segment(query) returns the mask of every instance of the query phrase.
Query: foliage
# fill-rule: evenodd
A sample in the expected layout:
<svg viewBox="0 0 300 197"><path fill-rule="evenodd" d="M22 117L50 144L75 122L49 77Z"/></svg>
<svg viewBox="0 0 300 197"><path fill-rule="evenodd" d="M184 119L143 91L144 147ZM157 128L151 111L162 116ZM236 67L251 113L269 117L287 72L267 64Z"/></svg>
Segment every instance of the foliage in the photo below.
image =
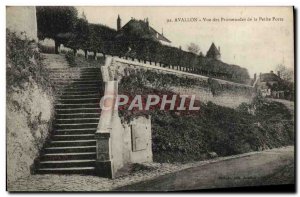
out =
<svg viewBox="0 0 300 197"><path fill-rule="evenodd" d="M48 91L51 86L51 82L49 77L47 68L43 65L41 61L42 59L39 53L36 49L36 43L27 39L21 39L16 36L16 34L7 30L6 35L6 40L7 68L6 74L7 82L7 92L10 93L15 88L24 89L28 83L29 83L33 80L43 89Z"/></svg>
<svg viewBox="0 0 300 197"><path fill-rule="evenodd" d="M187 50L192 53L197 54L199 54L200 50L200 48L197 44L193 43L191 43L187 46Z"/></svg>
<svg viewBox="0 0 300 197"><path fill-rule="evenodd" d="M117 38L117 42L120 46L115 48L119 49L118 54L122 56L128 56L132 58L140 59L145 60L152 62L157 62L162 63L166 66L170 65L183 67L193 69L193 73L219 78L241 83L245 83L249 80L249 75L247 69L234 65L230 65L214 59L199 56L192 53L183 51L177 48L163 45L155 41L143 39L135 39L135 41L131 41L126 37L121 38ZM128 50L130 47L130 51Z"/></svg>
<svg viewBox="0 0 300 197"><path fill-rule="evenodd" d="M37 6L36 11L37 9L37 16L38 34L38 38L40 39L49 38L54 39L56 47L56 52L58 52L58 47L61 42L63 42L62 38L57 35L72 32L75 22L77 18L77 11L75 7L65 6Z"/></svg>
<svg viewBox="0 0 300 197"><path fill-rule="evenodd" d="M90 44L89 39L89 29L87 20L82 18L78 18L80 19L76 19L73 31L72 32L72 36L70 36L70 39L64 44L67 46L73 49L81 49L86 51L89 47Z"/></svg>
<svg viewBox="0 0 300 197"><path fill-rule="evenodd" d="M76 66L75 57L74 53L70 51L68 51L65 55L66 60L67 60L69 65L73 67L74 66Z"/></svg>
<svg viewBox="0 0 300 197"><path fill-rule="evenodd" d="M280 64L276 66L276 70L280 72L280 75L281 79L291 82L294 82L294 72L293 70L288 68L284 65L282 64Z"/></svg>
<svg viewBox="0 0 300 197"><path fill-rule="evenodd" d="M113 43L114 39L116 32L115 30L103 25L97 24L89 24L89 33L90 31L89 38L89 45L90 43L88 50L93 51L104 53L104 54L107 53L107 54L112 53L114 44L113 46L112 41Z"/></svg>

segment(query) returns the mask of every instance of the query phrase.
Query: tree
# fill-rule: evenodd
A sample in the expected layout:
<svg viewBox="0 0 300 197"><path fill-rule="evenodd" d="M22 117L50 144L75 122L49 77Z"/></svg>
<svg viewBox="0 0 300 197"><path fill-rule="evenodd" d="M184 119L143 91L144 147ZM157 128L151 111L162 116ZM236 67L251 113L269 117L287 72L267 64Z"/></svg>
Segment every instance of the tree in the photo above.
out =
<svg viewBox="0 0 300 197"><path fill-rule="evenodd" d="M76 36L74 37L77 38L73 41L77 43L78 48L80 48L84 50L85 54L85 58L87 59L87 51L89 48L90 43L89 42L89 25L87 20L83 18L80 18L79 20L78 18L75 26L75 30L74 32Z"/></svg>
<svg viewBox="0 0 300 197"><path fill-rule="evenodd" d="M187 49L188 51L197 55L199 53L200 49L200 48L197 44L193 43L190 43L187 47Z"/></svg>
<svg viewBox="0 0 300 197"><path fill-rule="evenodd" d="M284 65L282 64L280 64L276 66L276 70L280 72L280 75L281 79L291 82L294 82L294 72L293 70L288 68Z"/></svg>
<svg viewBox="0 0 300 197"><path fill-rule="evenodd" d="M44 40L42 39L48 38L53 39L55 43L55 52L58 53L58 48L61 43L60 38L59 40L58 34L70 33L73 29L77 18L77 10L75 7L65 6L38 6L36 10L37 10L37 16L38 34L38 38Z"/></svg>
<svg viewBox="0 0 300 197"><path fill-rule="evenodd" d="M66 44L66 46L73 49L75 55L78 49L80 49L84 50L85 54L85 58L87 58L87 50L88 50L90 45L89 38L89 25L87 20L83 18L78 18L75 23L74 26L72 33L71 32L72 36L70 36Z"/></svg>

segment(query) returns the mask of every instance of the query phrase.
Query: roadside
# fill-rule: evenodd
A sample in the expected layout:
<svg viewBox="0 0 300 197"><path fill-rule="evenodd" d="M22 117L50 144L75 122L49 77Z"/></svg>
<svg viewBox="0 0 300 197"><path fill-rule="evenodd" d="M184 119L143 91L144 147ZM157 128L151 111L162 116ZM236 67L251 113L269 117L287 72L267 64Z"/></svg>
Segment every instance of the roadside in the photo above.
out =
<svg viewBox="0 0 300 197"><path fill-rule="evenodd" d="M256 177L268 175L273 173L273 171L285 165L293 163L294 159L294 146L290 146L286 147L258 152L254 152L238 155L226 157L220 157L215 159L204 161L193 162L185 164L175 163L176 164L158 163L145 164L149 169L138 171L130 175L117 178L113 180L94 176L72 175L32 175L28 177L22 178L8 185L7 188L10 191L94 191L108 191L116 189L116 190L123 191L135 189L141 190L140 185L143 185L143 190L151 190L155 189L163 191L171 189L174 185L163 184L165 180L169 181L170 177L179 177L176 179L184 179L186 177L191 180L189 174L182 175L182 170L191 172L195 176L204 179L200 179L204 182L202 186L196 189L205 188L209 188L213 186L221 186L226 187L236 183L241 184L234 179L224 179L221 181L222 185L211 184L215 181L218 182L221 178L222 174L213 174L212 168L217 172L224 170L224 173L242 173L236 176L254 176L253 173L256 172ZM209 182L205 183L208 179L207 178L210 174ZM206 176L199 176L203 173L206 173ZM175 189L182 189L180 185ZM199 186L196 184L191 184L191 186ZM246 168L250 169L247 171L243 172ZM231 166L230 162L236 164ZM253 174L244 174L250 172ZM192 170L197 167L196 171ZM163 181L158 183L158 180ZM154 185L148 185L154 183ZM189 187L185 189L191 189Z"/></svg>
<svg viewBox="0 0 300 197"><path fill-rule="evenodd" d="M194 167L177 172L168 174L151 180L118 188L115 191L153 191L196 190L203 189L222 188L235 187L285 184L294 184L294 147L287 147L285 148L268 150L245 156L213 163L209 165L200 166Z"/></svg>

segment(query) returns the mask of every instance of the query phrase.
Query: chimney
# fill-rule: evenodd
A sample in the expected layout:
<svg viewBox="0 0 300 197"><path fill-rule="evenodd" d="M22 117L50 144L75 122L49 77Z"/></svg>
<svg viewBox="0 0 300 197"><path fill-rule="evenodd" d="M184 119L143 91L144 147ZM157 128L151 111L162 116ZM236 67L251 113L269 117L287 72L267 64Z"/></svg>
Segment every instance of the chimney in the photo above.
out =
<svg viewBox="0 0 300 197"><path fill-rule="evenodd" d="M280 73L280 71L277 71L277 75L280 79L281 78Z"/></svg>
<svg viewBox="0 0 300 197"><path fill-rule="evenodd" d="M272 69L270 72L272 75L274 73Z"/></svg>
<svg viewBox="0 0 300 197"><path fill-rule="evenodd" d="M262 72L261 74L260 72L259 79L261 79Z"/></svg>
<svg viewBox="0 0 300 197"><path fill-rule="evenodd" d="M117 23L117 30L118 32L121 28L121 19L119 15L118 14Z"/></svg>
<svg viewBox="0 0 300 197"><path fill-rule="evenodd" d="M146 24L149 29L149 22L147 17L146 19Z"/></svg>
<svg viewBox="0 0 300 197"><path fill-rule="evenodd" d="M162 30L162 35L164 35L163 31L163 27Z"/></svg>
<svg viewBox="0 0 300 197"><path fill-rule="evenodd" d="M254 75L254 83L256 80L256 72Z"/></svg>
<svg viewBox="0 0 300 197"><path fill-rule="evenodd" d="M220 49L220 45L218 48L219 53L221 53Z"/></svg>

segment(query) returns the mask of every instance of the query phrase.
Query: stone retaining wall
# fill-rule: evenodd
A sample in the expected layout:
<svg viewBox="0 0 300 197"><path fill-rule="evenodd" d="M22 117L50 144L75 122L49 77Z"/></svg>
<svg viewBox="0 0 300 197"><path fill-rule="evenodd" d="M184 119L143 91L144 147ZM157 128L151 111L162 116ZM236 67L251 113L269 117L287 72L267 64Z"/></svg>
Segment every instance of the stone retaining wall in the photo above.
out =
<svg viewBox="0 0 300 197"><path fill-rule="evenodd" d="M203 86L199 85L191 85L190 87L172 86L171 89L175 92L184 95L195 95L197 99L205 103L210 101L216 104L227 107L234 108L238 107L242 102L250 103L256 94L254 87L249 85L237 83L219 79L211 78L204 76L190 73L157 66L153 65L140 63L135 61L131 61L115 57L108 57L106 62L112 62L106 64L105 70L107 78L120 81L123 76L127 76L131 74L130 70L136 71L141 70L148 70L159 73L170 74L174 75L180 78L188 78L202 82ZM217 89L213 95L212 88Z"/></svg>

